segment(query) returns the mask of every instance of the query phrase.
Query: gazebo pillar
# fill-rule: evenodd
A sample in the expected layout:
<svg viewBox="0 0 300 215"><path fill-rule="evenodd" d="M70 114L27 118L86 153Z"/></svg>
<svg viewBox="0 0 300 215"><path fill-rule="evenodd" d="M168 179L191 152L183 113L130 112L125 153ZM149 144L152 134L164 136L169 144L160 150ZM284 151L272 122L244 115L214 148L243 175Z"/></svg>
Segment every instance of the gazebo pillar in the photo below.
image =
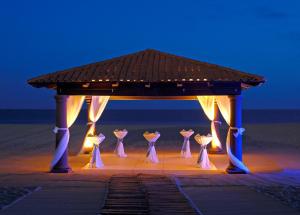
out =
<svg viewBox="0 0 300 215"><path fill-rule="evenodd" d="M59 128L68 128L67 123L67 100L69 96L65 95L57 95L55 96L56 104L56 127ZM72 171L68 163L68 147L64 152L59 161L54 165L50 171L50 172L55 173L67 173ZM58 129L56 135L56 150L58 146L65 133L68 131L62 129Z"/></svg>
<svg viewBox="0 0 300 215"><path fill-rule="evenodd" d="M86 135L88 135L89 131L93 125L93 121L90 118L89 113L91 105L92 97L90 96L86 96L85 100L87 105L87 126ZM89 148L84 148L82 149L82 153L87 154L91 152L93 148L91 147ZM94 127L94 130L92 132L93 136L96 132L96 130Z"/></svg>
<svg viewBox="0 0 300 215"><path fill-rule="evenodd" d="M236 138L233 134L237 131L235 128L241 128L242 124L242 96L240 95L237 95L233 96L229 96L230 102L230 111L231 115L230 122L230 148L234 156L241 161L242 161L242 135L237 135L237 137ZM229 162L229 165L226 170L229 174L239 174L246 173L245 171L233 165L232 162Z"/></svg>
<svg viewBox="0 0 300 215"><path fill-rule="evenodd" d="M214 117L213 122L215 127L216 135L220 142L221 142L220 139L220 115L217 102L215 99L214 104ZM213 154L217 154L222 153L222 148L221 148L217 146L215 146L214 141L214 140L212 140L212 144L210 145L213 146L209 148L209 153Z"/></svg>

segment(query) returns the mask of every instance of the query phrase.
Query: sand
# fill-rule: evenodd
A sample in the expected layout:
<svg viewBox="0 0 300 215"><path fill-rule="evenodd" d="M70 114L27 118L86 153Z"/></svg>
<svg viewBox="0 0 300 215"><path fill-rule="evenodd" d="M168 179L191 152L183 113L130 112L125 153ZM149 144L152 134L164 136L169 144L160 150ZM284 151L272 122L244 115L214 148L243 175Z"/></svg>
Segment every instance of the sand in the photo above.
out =
<svg viewBox="0 0 300 215"><path fill-rule="evenodd" d="M182 141L179 130L193 128L196 133L205 134L209 133L209 126L173 125L108 125L98 126L98 130L107 136L101 147L102 157L106 167L102 170L85 170L81 168L89 161L89 155L78 155L85 130L85 125L74 125L71 130L70 151L69 161L75 173L69 174L51 174L47 173L54 149L54 136L51 130L53 125L42 124L38 125L28 124L0 125L0 187L38 187L42 188L3 211L4 214L23 214L24 210L31 212L27 214L39 214L38 211L44 210L51 214L60 210L64 210L71 214L93 214L98 213L105 197L107 180L112 174L121 173L135 174L139 173L150 174L164 174L178 179L183 189L199 207L208 212L212 204L207 204L201 196L203 192L209 192L217 194L221 192L219 188L210 189L206 186L224 186L224 193L229 192L251 196L255 199L257 195L269 199L270 197L256 191L254 186L300 186L300 176L299 172L300 166L300 124L248 124L244 125L246 129L244 137L244 160L253 174L241 176L225 175L224 171L228 164L227 154L217 155L210 155L210 159L217 167L218 171L202 171L195 165L199 146L192 138L191 147L193 158L186 160L179 157ZM145 162L145 155L147 148L147 142L143 139L142 134L145 130L152 131L158 130L162 135L157 144L156 148L160 161L159 165L155 165ZM116 141L112 131L117 128L119 129L126 128L129 132L124 141L126 153L129 155L128 159L121 159L112 154ZM271 201L286 213L293 213L293 207L277 204L275 198ZM222 139L225 140L226 134L226 125L222 129ZM234 190L230 189L234 184L242 187Z"/></svg>

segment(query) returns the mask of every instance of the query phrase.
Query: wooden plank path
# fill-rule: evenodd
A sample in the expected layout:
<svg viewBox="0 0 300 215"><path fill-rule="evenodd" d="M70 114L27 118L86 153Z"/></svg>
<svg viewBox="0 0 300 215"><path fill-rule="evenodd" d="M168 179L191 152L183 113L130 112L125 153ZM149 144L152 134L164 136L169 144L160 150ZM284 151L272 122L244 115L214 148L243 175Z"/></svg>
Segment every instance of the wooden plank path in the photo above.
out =
<svg viewBox="0 0 300 215"><path fill-rule="evenodd" d="M133 215L138 214L142 215L145 214L149 214L148 206L148 202L145 191L144 192L143 186L137 176L124 176L116 175L111 177L108 183L108 189L106 198L105 203L100 213L104 215L109 214L131 214Z"/></svg>
<svg viewBox="0 0 300 215"><path fill-rule="evenodd" d="M181 192L179 191L177 187L169 177L160 175L142 175L138 175L145 187L148 197L150 214L187 214L185 215L194 214L198 214Z"/></svg>
<svg viewBox="0 0 300 215"><path fill-rule="evenodd" d="M123 175L113 175L108 182L108 189L105 203L100 213L104 215L109 214L152 214L156 215L163 214L198 214L194 208L189 203L169 177L158 175L145 175L142 174L138 175L133 175L129 176Z"/></svg>

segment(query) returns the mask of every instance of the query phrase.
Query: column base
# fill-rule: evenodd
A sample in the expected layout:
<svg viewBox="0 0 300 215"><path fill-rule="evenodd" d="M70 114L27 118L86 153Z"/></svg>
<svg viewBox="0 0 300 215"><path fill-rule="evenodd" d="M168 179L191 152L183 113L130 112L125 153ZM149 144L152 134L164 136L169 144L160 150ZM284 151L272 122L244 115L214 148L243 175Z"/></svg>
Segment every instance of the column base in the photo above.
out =
<svg viewBox="0 0 300 215"><path fill-rule="evenodd" d="M237 167L229 165L231 166L227 167L226 172L229 174L246 174L248 173L243 170Z"/></svg>
<svg viewBox="0 0 300 215"><path fill-rule="evenodd" d="M50 173L72 173L73 172L71 168L69 167L65 168L54 168L50 170Z"/></svg>

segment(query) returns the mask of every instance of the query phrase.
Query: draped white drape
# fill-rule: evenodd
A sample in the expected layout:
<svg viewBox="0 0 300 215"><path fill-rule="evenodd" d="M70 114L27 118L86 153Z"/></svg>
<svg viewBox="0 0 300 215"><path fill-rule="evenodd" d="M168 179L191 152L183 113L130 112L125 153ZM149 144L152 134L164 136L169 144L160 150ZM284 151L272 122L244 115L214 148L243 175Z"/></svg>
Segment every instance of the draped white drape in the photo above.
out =
<svg viewBox="0 0 300 215"><path fill-rule="evenodd" d="M107 104L110 97L108 96L92 96L91 103L90 107L88 111L89 119L90 119L92 124L86 134L81 151L83 151L84 148L89 148L93 147L93 143L91 143L87 137L89 135L93 134L93 133L95 129L96 122L98 121L104 110Z"/></svg>
<svg viewBox="0 0 300 215"><path fill-rule="evenodd" d="M231 127L230 124L231 115L230 106L230 100L228 96L217 96L215 97L219 108L222 115L229 127L226 140L226 147L227 153L232 164L239 168L243 170L247 173L249 172L249 169L244 165L245 164L233 155L230 146L230 134L231 130L235 130L234 134L232 135L236 138L244 132L244 130L243 128L239 128Z"/></svg>
<svg viewBox="0 0 300 215"><path fill-rule="evenodd" d="M67 148L70 136L69 129L72 126L76 119L81 109L85 96L69 96L67 100L66 106L67 108L67 128L61 128L55 127L53 131L56 133L60 130L66 131L65 132L58 145L55 151L54 157L51 163L51 170L61 158Z"/></svg>
<svg viewBox="0 0 300 215"><path fill-rule="evenodd" d="M89 117L92 121L92 122L96 123L98 119L99 119L103 112L107 104L110 97L111 96L92 96L91 104L89 112Z"/></svg>
<svg viewBox="0 0 300 215"><path fill-rule="evenodd" d="M213 140L212 143L212 147L222 149L222 146L220 141L217 135L216 130L215 123L219 123L221 122L215 121L215 104L214 106L215 101L215 97L213 96L197 96L197 98L205 113L208 118L211 122L211 131Z"/></svg>
<svg viewBox="0 0 300 215"><path fill-rule="evenodd" d="M230 125L230 118L231 114L230 111L230 98L229 100L228 96L216 96L216 101L219 109L223 117L228 125Z"/></svg>

